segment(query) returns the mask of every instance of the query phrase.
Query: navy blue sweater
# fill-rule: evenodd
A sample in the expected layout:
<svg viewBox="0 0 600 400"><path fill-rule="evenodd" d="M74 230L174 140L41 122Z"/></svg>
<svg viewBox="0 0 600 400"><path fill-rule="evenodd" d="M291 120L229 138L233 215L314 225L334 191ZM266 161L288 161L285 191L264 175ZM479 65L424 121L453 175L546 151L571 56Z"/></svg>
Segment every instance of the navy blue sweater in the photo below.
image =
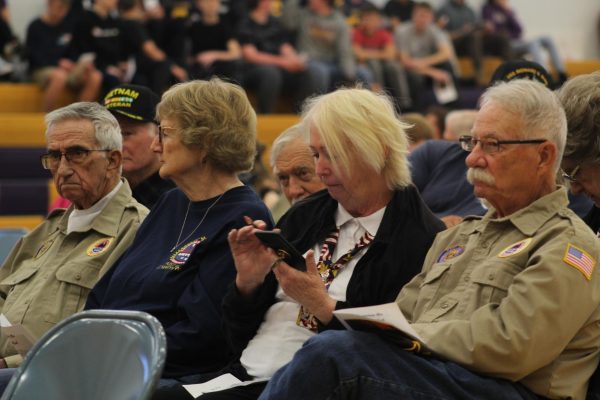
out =
<svg viewBox="0 0 600 400"><path fill-rule="evenodd" d="M145 311L155 316L163 325L167 338L167 357L163 378L177 377L217 370L222 367L230 360L231 354L221 329L221 302L235 275L235 268L227 241L227 235L230 230L244 225L243 215L271 222L270 213L253 191L245 186L228 190L217 203L215 198L191 203L186 223L180 238L181 244L171 251L178 239L189 203L187 197L177 188L163 195L141 226L132 245L113 267L98 283L91 292L86 305L86 309L112 309ZM194 233L188 237L213 203L215 203Z"/></svg>

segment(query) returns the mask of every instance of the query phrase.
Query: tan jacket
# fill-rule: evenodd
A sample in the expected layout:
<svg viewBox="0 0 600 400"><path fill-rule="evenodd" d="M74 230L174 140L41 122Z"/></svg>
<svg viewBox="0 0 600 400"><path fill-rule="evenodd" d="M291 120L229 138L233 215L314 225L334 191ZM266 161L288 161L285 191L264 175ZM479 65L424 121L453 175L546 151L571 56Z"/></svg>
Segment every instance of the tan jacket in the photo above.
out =
<svg viewBox="0 0 600 400"><path fill-rule="evenodd" d="M520 382L538 395L553 398L584 399L588 380L598 364L600 344L600 271L594 271L600 255L600 243L593 233L567 206L566 189L561 188L508 217L495 219L491 210L483 217L469 218L455 228L439 233L426 258L423 271L402 290L397 300L401 309L433 351L476 372Z"/></svg>
<svg viewBox="0 0 600 400"><path fill-rule="evenodd" d="M22 324L36 339L61 320L83 309L90 290L99 279L113 264L130 245L140 224L148 213L147 208L140 204L132 197L129 185L125 182L85 232L74 232L66 234L68 218L74 207L57 210L49 215L46 220L18 242L0 269L0 301L1 311L12 324ZM20 365L21 357L0 329L0 356L5 359L9 368Z"/></svg>

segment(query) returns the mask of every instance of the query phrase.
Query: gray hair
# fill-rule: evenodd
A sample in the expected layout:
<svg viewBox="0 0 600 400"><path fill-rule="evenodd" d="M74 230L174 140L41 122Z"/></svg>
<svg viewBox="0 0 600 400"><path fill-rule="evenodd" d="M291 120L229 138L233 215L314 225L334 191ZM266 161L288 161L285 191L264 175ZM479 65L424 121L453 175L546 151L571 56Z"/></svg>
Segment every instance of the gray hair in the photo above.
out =
<svg viewBox="0 0 600 400"><path fill-rule="evenodd" d="M109 150L122 150L122 137L119 125L115 117L104 107L98 103L92 102L77 102L48 113L45 117L46 129L46 141L48 138L48 132L54 124L68 120L76 120L81 119L88 120L93 124L95 138L99 148Z"/></svg>
<svg viewBox="0 0 600 400"><path fill-rule="evenodd" d="M303 125L299 124L295 124L285 130L276 138L272 144L271 148L270 157L270 164L273 168L277 159L282 150L286 147L286 145L297 140L301 140L306 141L307 135L307 131L303 129Z"/></svg>
<svg viewBox="0 0 600 400"><path fill-rule="evenodd" d="M465 109L463 110L457 110L451 111L446 115L445 122L445 130L442 137L446 140L458 140L459 136L464 135L469 135L473 127L476 118L477 112L476 110Z"/></svg>
<svg viewBox="0 0 600 400"><path fill-rule="evenodd" d="M566 113L568 125L567 141L563 157L573 159L574 161L600 163L600 71L592 73L575 77L567 81L557 93Z"/></svg>
<svg viewBox="0 0 600 400"><path fill-rule="evenodd" d="M518 79L508 82L501 82L487 89L481 97L481 107L491 103L497 104L510 113L520 116L524 130L518 136L522 139L528 139L543 138L555 144L557 148L557 157L555 161L555 172L559 169L565 146L567 131L567 125L565 113L556 94L539 82L526 79Z"/></svg>

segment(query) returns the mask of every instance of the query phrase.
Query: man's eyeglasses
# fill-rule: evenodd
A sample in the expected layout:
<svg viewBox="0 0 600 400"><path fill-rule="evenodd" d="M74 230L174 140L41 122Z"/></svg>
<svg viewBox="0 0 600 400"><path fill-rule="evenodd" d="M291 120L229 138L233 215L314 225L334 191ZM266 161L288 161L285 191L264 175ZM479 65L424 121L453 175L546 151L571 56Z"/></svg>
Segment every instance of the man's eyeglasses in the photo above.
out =
<svg viewBox="0 0 600 400"><path fill-rule="evenodd" d="M574 167L570 173L565 172L562 168L561 170L561 174L564 179L571 183L574 183L578 181L575 177L578 172L579 172L581 165L582 164L580 164L575 167Z"/></svg>
<svg viewBox="0 0 600 400"><path fill-rule="evenodd" d="M167 135L165 135L165 131L168 130L174 130L177 128L167 126L163 126L159 125L158 128L158 133L159 143L163 144L165 136L169 136Z"/></svg>
<svg viewBox="0 0 600 400"><path fill-rule="evenodd" d="M74 148L68 148L65 152L55 151L49 151L45 154L40 157L42 165L45 169L52 170L57 169L63 156L64 156L67 162L74 164L80 164L86 159L90 152L100 151L105 152L112 151L107 149L87 149L76 147Z"/></svg>
<svg viewBox="0 0 600 400"><path fill-rule="evenodd" d="M493 138L489 138L477 139L472 136L465 135L460 137L459 140L461 146L463 150L470 152L479 144L484 152L489 154L498 152L501 145L510 144L537 144L546 142L546 139L538 139L516 140L500 140Z"/></svg>

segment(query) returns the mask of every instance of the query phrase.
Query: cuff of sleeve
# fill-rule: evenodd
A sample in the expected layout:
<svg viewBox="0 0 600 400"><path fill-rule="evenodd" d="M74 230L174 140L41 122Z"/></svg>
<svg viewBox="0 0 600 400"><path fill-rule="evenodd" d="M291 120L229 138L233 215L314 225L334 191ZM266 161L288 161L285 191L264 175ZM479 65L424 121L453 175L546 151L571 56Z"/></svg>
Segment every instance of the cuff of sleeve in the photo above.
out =
<svg viewBox="0 0 600 400"><path fill-rule="evenodd" d="M333 314L332 318L328 324L323 324L321 321L317 319L317 332L322 332L328 330L341 330L346 329ZM344 308L348 308L348 304L346 302L338 301L336 303L335 310L343 309Z"/></svg>
<svg viewBox="0 0 600 400"><path fill-rule="evenodd" d="M22 356L18 354L14 355L13 355L5 357L4 358L8 368L16 368L20 366L23 360Z"/></svg>

